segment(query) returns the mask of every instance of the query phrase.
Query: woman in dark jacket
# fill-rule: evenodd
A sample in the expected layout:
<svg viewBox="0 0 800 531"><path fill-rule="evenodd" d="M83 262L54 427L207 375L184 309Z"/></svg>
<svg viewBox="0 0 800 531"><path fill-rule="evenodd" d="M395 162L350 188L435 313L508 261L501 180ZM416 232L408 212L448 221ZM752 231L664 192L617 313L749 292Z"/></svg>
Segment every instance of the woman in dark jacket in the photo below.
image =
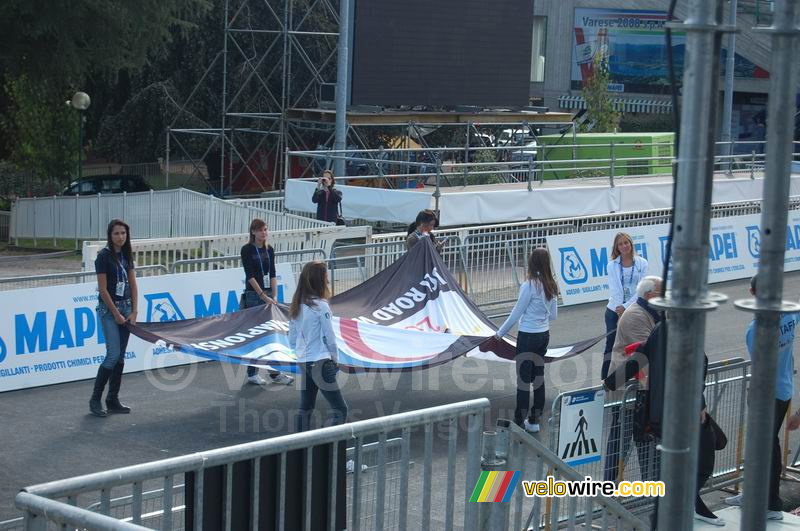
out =
<svg viewBox="0 0 800 531"><path fill-rule="evenodd" d="M324 170L322 175L318 181L318 185L312 197L312 202L317 204L317 209L316 218L321 221L336 222L339 215L339 205L342 199L342 192L334 188L334 182L331 170Z"/></svg>

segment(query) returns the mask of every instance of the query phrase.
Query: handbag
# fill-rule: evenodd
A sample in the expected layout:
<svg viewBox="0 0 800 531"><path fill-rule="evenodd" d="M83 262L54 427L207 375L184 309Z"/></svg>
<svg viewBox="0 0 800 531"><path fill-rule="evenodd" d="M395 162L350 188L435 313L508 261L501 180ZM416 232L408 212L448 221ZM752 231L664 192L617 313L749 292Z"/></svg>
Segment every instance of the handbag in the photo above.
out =
<svg viewBox="0 0 800 531"><path fill-rule="evenodd" d="M716 451L720 451L724 449L727 445L728 441L727 437L724 432L719 425L718 425L710 414L706 413L707 423L711 428L714 434L714 447Z"/></svg>

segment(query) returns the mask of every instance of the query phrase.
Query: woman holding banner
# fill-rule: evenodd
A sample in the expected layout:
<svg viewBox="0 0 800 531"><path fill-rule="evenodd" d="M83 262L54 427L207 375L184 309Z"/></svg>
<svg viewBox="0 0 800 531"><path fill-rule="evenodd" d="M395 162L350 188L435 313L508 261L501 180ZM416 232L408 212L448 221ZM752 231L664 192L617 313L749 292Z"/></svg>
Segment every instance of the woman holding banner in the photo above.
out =
<svg viewBox="0 0 800 531"><path fill-rule="evenodd" d="M640 280L647 276L648 264L646 259L637 255L632 239L627 233L620 232L615 236L612 247L611 260L608 265L608 282L610 294L607 306L605 310L606 340L601 371L601 379L605 379L608 375L609 366L611 361L611 355L616 335L616 330L619 318L626 309L637 300L636 288Z"/></svg>
<svg viewBox="0 0 800 531"><path fill-rule="evenodd" d="M267 243L268 229L266 223L262 220L257 218L252 220L249 230L249 242L242 247L240 255L245 274L245 289L241 300L243 309L268 304L276 304L277 288L274 254L274 249ZM269 381L277 384L290 385L294 380L292 376L273 370L268 371L268 381L260 376L256 367L248 365L247 372L247 381L252 384L262 385Z"/></svg>
<svg viewBox="0 0 800 531"><path fill-rule="evenodd" d="M557 284L553 275L549 252L543 248L537 248L532 251L528 261L527 281L523 283L520 289L519 298L510 315L496 333L498 339L504 337L515 323L519 322L516 350L517 382L516 403L514 421L530 433L537 433L540 429L540 421L545 405L544 360L549 342L549 322L557 318L557 299L559 292ZM534 387L534 403L529 412L531 383Z"/></svg>
<svg viewBox="0 0 800 531"><path fill-rule="evenodd" d="M95 261L99 296L97 310L106 346L106 356L99 368L95 379L93 391L89 404L91 414L100 417L106 417L108 413L127 414L132 410L120 402L119 395L126 351L130 333L126 325L136 323L138 290L135 275L130 236L130 228L123 220L113 219L107 227L107 245L98 254ZM107 410L103 409L101 400L104 389L108 382L109 388L106 398Z"/></svg>
<svg viewBox="0 0 800 531"><path fill-rule="evenodd" d="M324 262L314 261L306 264L302 269L289 311L289 347L294 349L302 380L300 405L295 424L297 432L309 430L311 416L315 407L318 391L321 391L330 406L331 415L330 426L346 422L348 409L336 379L338 359L338 351L332 323L332 312L326 299L329 295L327 270Z"/></svg>

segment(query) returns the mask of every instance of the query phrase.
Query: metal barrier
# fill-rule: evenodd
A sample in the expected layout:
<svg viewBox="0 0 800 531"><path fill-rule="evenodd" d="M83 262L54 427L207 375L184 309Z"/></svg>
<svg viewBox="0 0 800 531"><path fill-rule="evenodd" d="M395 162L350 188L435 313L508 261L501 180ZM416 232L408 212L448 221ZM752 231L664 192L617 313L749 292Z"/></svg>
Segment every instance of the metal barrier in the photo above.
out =
<svg viewBox="0 0 800 531"><path fill-rule="evenodd" d="M583 497L580 502L576 497L567 498L562 511L559 498L548 498L543 508L543 498L538 496L527 498L520 484L507 508L497 507L487 508L491 514L492 510L498 511L489 517L490 523L487 529L546 529L556 531L565 521L569 529L575 529L576 525L582 523L585 529L648 530L650 526L632 514L615 499L599 495L595 497ZM551 475L555 481L585 481L585 475L574 468L567 465L544 444L511 422L501 419L497 421L496 434L486 434L491 442L487 444L486 435L484 441L484 469L501 470L521 471L520 478L543 482ZM486 504L494 506L503 506L507 504ZM506 509L508 514L497 514ZM510 527L506 520L512 521Z"/></svg>
<svg viewBox="0 0 800 531"><path fill-rule="evenodd" d="M144 239L132 241L134 260L137 264L162 264L168 267L176 261L224 257L239 255L242 245L248 241L249 237L247 233L225 235L160 239L150 240ZM335 243L344 240L363 240L369 242L372 234L371 227L344 227L331 226L315 229L302 229L270 232L268 242L277 252L298 251L309 249L322 249L329 255ZM85 270L93 270L93 262L97 254L107 243L103 241L84 241L82 252Z"/></svg>
<svg viewBox="0 0 800 531"><path fill-rule="evenodd" d="M51 286L69 284L76 284L96 281L97 276L94 271L81 271L83 272L60 273L42 275L24 276L0 278L0 291L7 291L21 289ZM136 268L137 277L152 276L168 273L166 266L160 265L149 265Z"/></svg>
<svg viewBox="0 0 800 531"><path fill-rule="evenodd" d="M37 239L46 238L77 239L106 238L106 224L113 218L123 218L131 227L131 232L135 237L160 238L206 236L245 232L253 218L263 218L272 230L317 229L334 225L313 218L262 209L234 203L186 189L86 196L70 196L39 198L18 198L10 210L13 221L11 238L27 238Z"/></svg>
<svg viewBox="0 0 800 531"><path fill-rule="evenodd" d="M241 267L241 255L220 256L219 257L179 260L172 263L169 270L170 273L179 273L234 268ZM311 256L304 261L319 260L326 261L326 254L325 249L306 249L298 251L278 251L274 253L276 260L279 258L289 258L289 260L280 260L283 262L303 266L304 260L294 260L291 258ZM293 267L293 271L296 273L298 268Z"/></svg>
<svg viewBox="0 0 800 531"><path fill-rule="evenodd" d="M477 528L477 504L468 503L466 497L477 482L479 473L481 436L485 417L491 407L488 399L483 398L294 434L52 482L23 489L16 497L16 506L23 511L25 529L45 530L49 522L82 528L142 530L145 516L143 509L144 493L154 485L162 489L160 512L162 529L179 529L181 525L175 502L176 487L185 473L197 472L193 490L183 495L192 497L194 509L194 529L203 530L203 470L212 467L224 467L226 478L223 496L229 500L232 495L231 476L235 463L248 463L256 478L250 491L250 508L258 507L262 496L274 497L279 508L286 495L285 482L279 480L279 492L261 492L259 477L261 458L279 456L281 478L286 473L288 452L332 444L331 477L331 500L336 498L336 474L344 469L344 463L337 463L338 445L354 439L352 489L354 494L347 519L351 529L359 529L367 502L363 495L365 483L374 483L374 504L370 501L367 512L374 515L374 529L383 530L386 524L387 494L393 495L389 503L392 515L396 499L397 528L421 529L462 527L468 531ZM463 511L456 512L456 466L458 434L463 429L466 433L466 452L462 487L457 491L465 494ZM410 450L412 442L420 439L424 448L423 465L411 481ZM112 500L130 496L131 514L122 521L112 516ZM433 462L434 433L446 440L448 448L446 462ZM362 449L367 438L376 438L374 480ZM253 509L250 522L257 529L259 518L276 517L280 530L285 528L285 516L281 510L275 515L264 515ZM390 432L400 432L399 460L394 460L391 452L397 443L388 444ZM432 518L432 507L444 510L444 523ZM222 527L230 529L231 512L224 511ZM303 505L310 511L310 495L307 489ZM331 503L330 519L336 518L336 505ZM387 474L387 464L396 465L396 471ZM99 503L99 514L87 509ZM410 492L409 483L422 488ZM307 468L306 484L312 471ZM362 464L367 464L367 471L362 470Z"/></svg>
<svg viewBox="0 0 800 531"><path fill-rule="evenodd" d="M633 412L636 402L637 382L630 382L623 392L607 392L604 410L601 460L573 467L581 477L588 476L595 480L634 481L653 480L659 472L660 460L654 442L634 442ZM737 485L743 480L741 474L744 452L744 433L749 362L741 358L732 358L709 364L705 392L708 412L727 435L728 444L724 450L715 452L715 465L713 473L702 490L702 494ZM582 392L603 390L602 385L561 393L553 401L548 425L550 450L557 452L560 414L564 396ZM635 513L650 511L652 507L652 500L645 498L633 498L621 501L625 508ZM609 451L614 445L616 449L609 457ZM563 521L568 515L562 514L558 517Z"/></svg>

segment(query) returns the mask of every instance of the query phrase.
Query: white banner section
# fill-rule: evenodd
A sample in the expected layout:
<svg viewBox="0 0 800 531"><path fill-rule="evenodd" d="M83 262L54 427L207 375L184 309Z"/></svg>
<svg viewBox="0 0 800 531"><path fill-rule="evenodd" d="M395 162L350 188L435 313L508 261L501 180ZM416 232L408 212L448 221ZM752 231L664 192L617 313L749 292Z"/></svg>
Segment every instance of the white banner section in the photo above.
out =
<svg viewBox="0 0 800 531"><path fill-rule="evenodd" d="M432 192L424 191L412 191L362 187L356 186L337 185L336 188L342 192L342 211L345 219L363 219L371 221L387 221L407 224L412 222L420 210L432 208ZM316 214L317 205L312 202L313 193L317 186L316 182L305 181L298 179L290 179L286 182L285 199L285 209Z"/></svg>
<svg viewBox="0 0 800 531"><path fill-rule="evenodd" d="M601 231L548 236L547 243L553 262L564 305L570 305L605 300L609 298L608 269L614 236L621 230L606 230ZM710 233L708 283L714 283L752 277L757 269L760 243L759 214L744 216L712 219ZM668 224L620 229L632 236L637 253L648 260L648 275L661 276L668 235ZM800 211L789 211L784 271L800 270Z"/></svg>
<svg viewBox="0 0 800 531"><path fill-rule="evenodd" d="M566 395L562 399L559 425L558 454L567 464L572 466L597 461L601 459L603 424L604 390L589 390Z"/></svg>
<svg viewBox="0 0 800 531"><path fill-rule="evenodd" d="M96 309L98 296L96 282L0 292L0 392L93 378L105 355L105 344ZM244 273L240 267L224 270L166 275L137 279L139 288L139 321L152 322L204 317L237 311L239 307L239 297L244 286ZM199 358L175 353L170 350L147 343L131 335L126 354L125 373L197 362ZM288 302L294 292L295 280L289 264L277 264L279 302Z"/></svg>

